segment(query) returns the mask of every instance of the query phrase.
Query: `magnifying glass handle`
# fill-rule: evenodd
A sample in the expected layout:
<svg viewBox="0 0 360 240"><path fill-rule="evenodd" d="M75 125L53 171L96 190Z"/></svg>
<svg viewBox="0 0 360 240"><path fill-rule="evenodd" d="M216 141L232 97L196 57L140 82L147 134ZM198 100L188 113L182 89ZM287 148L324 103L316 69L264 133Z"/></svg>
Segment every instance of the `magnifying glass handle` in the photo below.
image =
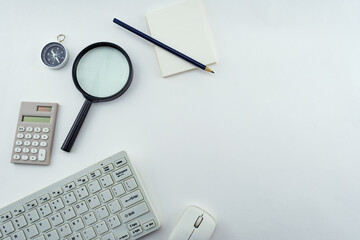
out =
<svg viewBox="0 0 360 240"><path fill-rule="evenodd" d="M70 152L71 149L79 132L87 114L89 110L92 103L92 102L86 99L81 109L66 138L61 148L63 150L67 152Z"/></svg>

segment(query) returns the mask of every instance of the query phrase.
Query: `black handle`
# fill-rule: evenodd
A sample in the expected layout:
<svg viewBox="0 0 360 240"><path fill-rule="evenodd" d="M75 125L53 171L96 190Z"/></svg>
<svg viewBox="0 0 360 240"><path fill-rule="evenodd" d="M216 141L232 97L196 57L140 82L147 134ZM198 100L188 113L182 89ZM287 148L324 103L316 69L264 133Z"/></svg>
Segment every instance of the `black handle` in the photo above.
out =
<svg viewBox="0 0 360 240"><path fill-rule="evenodd" d="M89 110L92 103L92 102L86 99L81 109L66 138L61 148L63 150L67 152L70 152L71 149L79 132L87 114Z"/></svg>

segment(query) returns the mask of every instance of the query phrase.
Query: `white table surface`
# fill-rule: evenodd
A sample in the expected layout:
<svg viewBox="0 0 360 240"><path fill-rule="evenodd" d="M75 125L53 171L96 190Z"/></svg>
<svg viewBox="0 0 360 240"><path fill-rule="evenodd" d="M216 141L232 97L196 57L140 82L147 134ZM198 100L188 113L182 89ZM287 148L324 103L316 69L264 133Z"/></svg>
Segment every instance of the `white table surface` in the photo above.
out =
<svg viewBox="0 0 360 240"><path fill-rule="evenodd" d="M145 15L147 11L175 2L162 0L150 1L101 0L24 1L2 0L0 4L0 115L0 190L0 207L4 206L122 150L126 150L138 171L162 222L161 229L143 239L166 240L187 205L196 204L210 211L218 221L212 240L236 239L256 240L261 239L327 239L359 239L360 209L360 160L360 1L354 0L234 1L203 0L215 42L219 62L210 67L217 73L213 75L198 69L165 79L161 76L153 46L131 33L115 25L111 20L116 17L148 33ZM72 84L71 69L75 56L86 46L97 41L110 41L122 46L131 57L134 68L133 84L123 96L112 102L93 104L71 152L65 153L60 148L83 102L83 97ZM46 101L60 103L51 165L47 167L10 164L10 160L20 101ZM68 36L63 43L69 50L71 56L66 68L56 71L45 68L40 61L40 51L45 44L55 40L60 32Z"/></svg>

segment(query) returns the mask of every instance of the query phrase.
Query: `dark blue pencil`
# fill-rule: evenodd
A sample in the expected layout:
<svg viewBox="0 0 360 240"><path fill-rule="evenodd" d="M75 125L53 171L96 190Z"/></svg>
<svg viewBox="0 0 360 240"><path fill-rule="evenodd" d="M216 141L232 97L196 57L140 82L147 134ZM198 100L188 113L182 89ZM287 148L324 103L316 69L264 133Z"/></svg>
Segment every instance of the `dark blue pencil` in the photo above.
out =
<svg viewBox="0 0 360 240"><path fill-rule="evenodd" d="M139 36L145 39L162 48L168 51L200 68L206 71L214 73L210 68L203 64L191 58L161 42L155 39L136 29L119 20L115 18L114 17L113 22L121 26Z"/></svg>

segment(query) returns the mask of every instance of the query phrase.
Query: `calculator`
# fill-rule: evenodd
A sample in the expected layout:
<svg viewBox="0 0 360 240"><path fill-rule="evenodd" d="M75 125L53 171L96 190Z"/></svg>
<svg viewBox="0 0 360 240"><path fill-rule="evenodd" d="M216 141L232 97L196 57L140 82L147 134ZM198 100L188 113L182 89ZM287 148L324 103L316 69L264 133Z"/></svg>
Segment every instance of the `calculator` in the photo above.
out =
<svg viewBox="0 0 360 240"><path fill-rule="evenodd" d="M14 142L11 159L11 163L22 164L45 165L50 164L52 146L55 129L58 107L58 103L28 102L21 102Z"/></svg>

